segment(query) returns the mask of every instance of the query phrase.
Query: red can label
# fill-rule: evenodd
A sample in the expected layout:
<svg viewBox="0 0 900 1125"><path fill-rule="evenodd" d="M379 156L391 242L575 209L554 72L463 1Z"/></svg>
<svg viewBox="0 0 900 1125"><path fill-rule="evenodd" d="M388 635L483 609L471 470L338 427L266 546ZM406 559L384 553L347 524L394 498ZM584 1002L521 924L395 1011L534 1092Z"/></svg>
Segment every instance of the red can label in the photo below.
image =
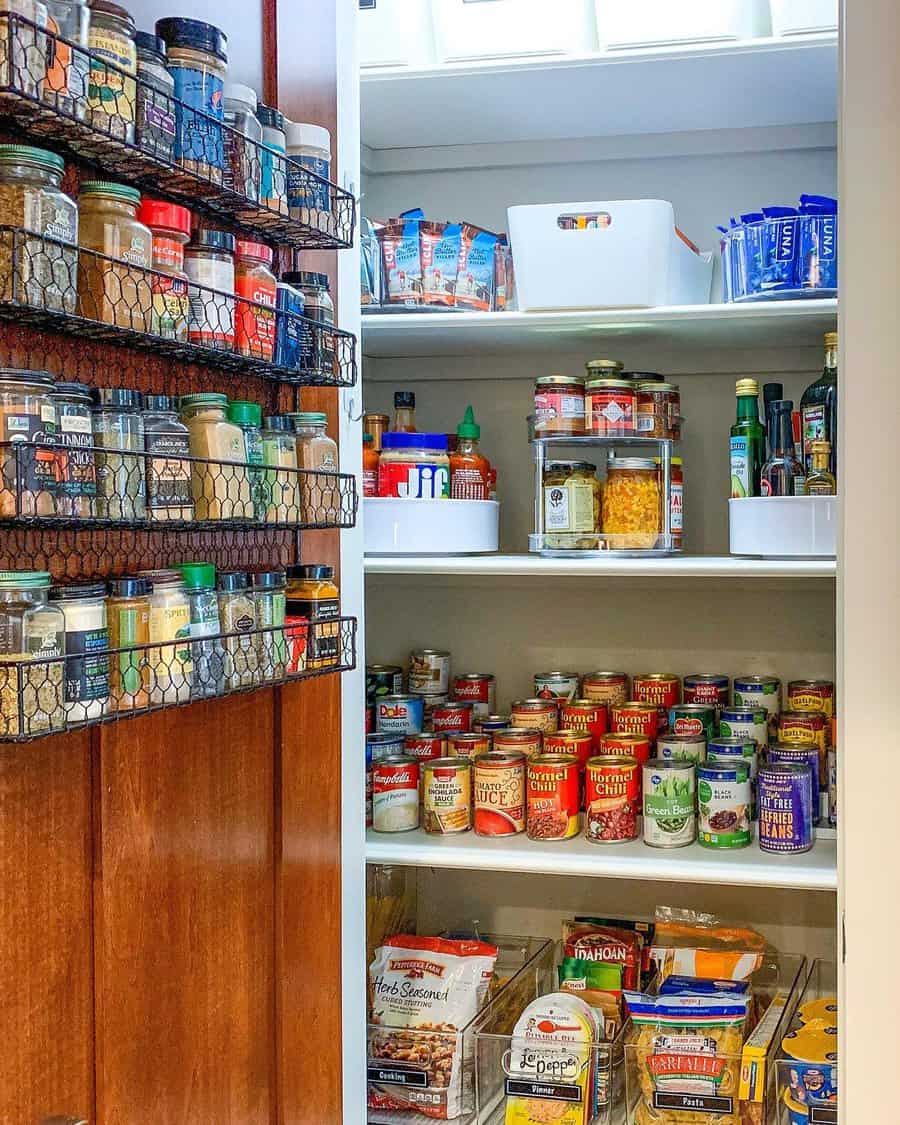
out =
<svg viewBox="0 0 900 1125"><path fill-rule="evenodd" d="M453 696L455 700L473 702L473 715L481 716L491 714L494 708L495 688L495 676L488 674L471 674L455 677L453 684Z"/></svg>
<svg viewBox="0 0 900 1125"><path fill-rule="evenodd" d="M788 683L787 692L787 709L799 711L817 711L822 713L829 719L834 718L834 696L835 692L834 683L826 681L793 681Z"/></svg>
<svg viewBox="0 0 900 1125"><path fill-rule="evenodd" d="M406 735L404 742L404 754L421 762L440 758L444 756L445 750L445 740L442 734L424 732L419 734Z"/></svg>
<svg viewBox="0 0 900 1125"><path fill-rule="evenodd" d="M446 753L448 757L462 757L473 759L479 754L488 752L493 748L490 736L477 732L456 732L448 735L446 742Z"/></svg>
<svg viewBox="0 0 900 1125"><path fill-rule="evenodd" d="M565 756L538 756L528 761L526 788L526 829L528 838L538 840L558 840L572 838L578 834L580 827L580 775L577 761L573 757Z"/></svg>
<svg viewBox="0 0 900 1125"><path fill-rule="evenodd" d="M729 677L717 676L704 679L686 677L684 682L683 703L688 704L700 704L711 705L721 709L729 706Z"/></svg>
<svg viewBox="0 0 900 1125"><path fill-rule="evenodd" d="M499 751L523 753L529 758L540 753L543 745L543 736L540 730L528 728L515 728L514 732L499 730L494 732L492 736L493 749Z"/></svg>
<svg viewBox="0 0 900 1125"><path fill-rule="evenodd" d="M448 464L430 463L415 461L386 461L382 459L378 469L378 496L409 499L448 499L450 495L450 476Z"/></svg>
<svg viewBox="0 0 900 1125"><path fill-rule="evenodd" d="M593 745L595 750L599 748L599 741L602 735L608 732L608 708L606 704L598 701L567 701L560 704L560 731L585 731L591 735Z"/></svg>
<svg viewBox="0 0 900 1125"><path fill-rule="evenodd" d="M603 702L609 707L627 702L629 697L628 676L624 673L612 672L614 673L591 673L583 677L583 694L586 699L596 702Z"/></svg>
<svg viewBox="0 0 900 1125"><path fill-rule="evenodd" d="M562 755L571 755L576 758L579 769L583 771L594 752L591 735L587 732L566 731L547 734L544 738L543 750L545 754Z"/></svg>
<svg viewBox="0 0 900 1125"><path fill-rule="evenodd" d="M272 284L257 282L246 276L236 278L235 291L238 297L244 299L237 302L235 325L235 345L238 352L244 355L271 361L275 342L275 326L276 286L273 278Z"/></svg>
<svg viewBox="0 0 900 1125"><path fill-rule="evenodd" d="M610 733L602 736L598 755L618 757L624 756L634 758L641 767L649 760L651 752L650 740L640 735Z"/></svg>
<svg viewBox="0 0 900 1125"><path fill-rule="evenodd" d="M586 392L585 405L585 413L591 433L595 435L630 435L635 433L636 392L632 389L611 387L592 389Z"/></svg>
<svg viewBox="0 0 900 1125"><path fill-rule="evenodd" d="M483 836L502 837L522 833L525 829L525 760L521 755L496 753L481 757L476 761L474 769L474 827L476 834Z"/></svg>
<svg viewBox="0 0 900 1125"><path fill-rule="evenodd" d="M435 731L470 732L472 719L472 705L450 703L436 706L432 713L432 724Z"/></svg>
<svg viewBox="0 0 900 1125"><path fill-rule="evenodd" d="M667 729L669 709L681 702L681 680L678 676L651 674L633 677L633 697L635 701L651 703L657 707L659 719L659 731Z"/></svg>
<svg viewBox="0 0 900 1125"><path fill-rule="evenodd" d="M631 757L597 757L588 762L586 773L586 814L585 837L591 841L605 843L623 842L637 838L641 798L641 766Z"/></svg>
<svg viewBox="0 0 900 1125"><path fill-rule="evenodd" d="M626 733L639 735L647 739L652 743L657 737L659 725L659 714L654 704L630 702L619 706L613 707L611 711L611 725L614 733Z"/></svg>

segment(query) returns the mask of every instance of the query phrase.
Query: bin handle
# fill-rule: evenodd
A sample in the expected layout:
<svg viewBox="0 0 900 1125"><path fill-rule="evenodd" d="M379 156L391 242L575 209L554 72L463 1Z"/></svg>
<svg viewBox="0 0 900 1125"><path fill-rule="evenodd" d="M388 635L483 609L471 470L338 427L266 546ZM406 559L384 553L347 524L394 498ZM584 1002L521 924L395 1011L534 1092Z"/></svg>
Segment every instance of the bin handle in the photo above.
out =
<svg viewBox="0 0 900 1125"><path fill-rule="evenodd" d="M557 216L556 223L561 230L568 231L603 230L611 226L613 216L607 211L592 211L590 212L569 212L561 213Z"/></svg>

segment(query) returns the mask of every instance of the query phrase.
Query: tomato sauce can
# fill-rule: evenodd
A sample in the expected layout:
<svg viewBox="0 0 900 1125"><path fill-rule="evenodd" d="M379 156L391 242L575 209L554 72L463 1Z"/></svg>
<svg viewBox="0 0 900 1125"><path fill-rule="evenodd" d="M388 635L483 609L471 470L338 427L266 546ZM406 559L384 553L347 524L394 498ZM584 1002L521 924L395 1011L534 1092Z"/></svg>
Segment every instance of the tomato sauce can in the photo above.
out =
<svg viewBox="0 0 900 1125"><path fill-rule="evenodd" d="M835 715L835 686L832 681L822 680L797 680L788 682L787 689L786 706L788 710L811 711L820 711L830 719Z"/></svg>
<svg viewBox="0 0 900 1125"><path fill-rule="evenodd" d="M641 809L641 767L634 758L622 756L599 756L588 760L585 777L585 838L596 843L620 843L638 838L638 819Z"/></svg>
<svg viewBox="0 0 900 1125"><path fill-rule="evenodd" d="M474 763L474 829L478 836L500 837L516 835L525 831L525 794L526 760L523 753L494 751L477 756Z"/></svg>
<svg viewBox="0 0 900 1125"><path fill-rule="evenodd" d="M673 707L670 711L669 722L669 732L675 734L688 734L704 738L708 743L717 733L718 727L716 706L703 704L683 703Z"/></svg>
<svg viewBox="0 0 900 1125"><path fill-rule="evenodd" d="M558 729L559 719L559 709L555 699L531 699L515 701L511 704L511 726L533 729L537 729L543 732L554 732Z"/></svg>
<svg viewBox="0 0 900 1125"><path fill-rule="evenodd" d="M366 697L368 703L373 704L378 697L385 695L403 694L403 671L400 666L390 665L366 665Z"/></svg>
<svg viewBox="0 0 900 1125"><path fill-rule="evenodd" d="M446 750L446 741L443 734L432 732L423 732L418 734L406 735L404 742L403 754L422 763L445 756Z"/></svg>
<svg viewBox="0 0 900 1125"><path fill-rule="evenodd" d="M467 759L445 757L429 761L424 765L423 784L423 827L426 833L434 835L449 835L469 831L472 826L472 763Z"/></svg>
<svg viewBox="0 0 900 1125"><path fill-rule="evenodd" d="M700 673L685 676L683 690L683 703L705 704L714 706L718 711L728 706L730 702L730 680L728 676L719 674Z"/></svg>
<svg viewBox="0 0 900 1125"><path fill-rule="evenodd" d="M550 671L552 672L536 673L534 677L534 696L543 699L568 700L577 698L580 694L581 682L581 676L575 672Z"/></svg>
<svg viewBox="0 0 900 1125"><path fill-rule="evenodd" d="M569 839L579 834L580 827L581 789L578 762L572 754L542 754L529 760L527 764L526 791L526 831L529 838L540 841Z"/></svg>
<svg viewBox="0 0 900 1125"><path fill-rule="evenodd" d="M384 696L376 701L376 729L380 732L407 734L421 732L424 724L424 703L422 697L413 695L397 695Z"/></svg>
<svg viewBox="0 0 900 1125"><path fill-rule="evenodd" d="M827 753L831 743L831 724L823 713L815 711L794 711L781 712L778 724L778 742L801 741L815 741L819 751L819 778L821 786L827 784Z"/></svg>
<svg viewBox="0 0 900 1125"><path fill-rule="evenodd" d="M759 708L766 711L769 730L769 739L774 740L777 735L778 717L782 709L782 691L780 678L770 675L743 675L734 678L733 699L735 708Z"/></svg>
<svg viewBox="0 0 900 1125"><path fill-rule="evenodd" d="M505 729L492 732L492 746L494 750L513 751L521 752L528 758L541 753L543 746L543 732L538 729L509 727Z"/></svg>
<svg viewBox="0 0 900 1125"><path fill-rule="evenodd" d="M609 733L600 738L599 756L625 756L635 758L642 767L651 757L651 741L642 735L623 733Z"/></svg>
<svg viewBox="0 0 900 1125"><path fill-rule="evenodd" d="M661 759L678 760L692 762L696 765L702 763L706 757L706 740L702 735L666 733L658 738L656 748L657 757Z"/></svg>
<svg viewBox="0 0 900 1125"><path fill-rule="evenodd" d="M406 735L383 732L376 732L366 735L367 752L371 752L373 763L386 757L404 754Z"/></svg>
<svg viewBox="0 0 900 1125"><path fill-rule="evenodd" d="M659 715L656 707L653 703L631 701L611 708L610 716L612 731L618 733L638 734L648 739L652 745L655 741L658 733L659 723Z"/></svg>
<svg viewBox="0 0 900 1125"><path fill-rule="evenodd" d="M759 771L758 784L759 817L758 842L761 850L770 852L797 853L809 851L814 842L812 799L812 772L807 765L776 763L762 766Z"/></svg>
<svg viewBox="0 0 900 1125"><path fill-rule="evenodd" d="M720 850L734 849L749 846L751 839L751 825L752 805L750 776L747 768L743 763L730 764L707 762L697 767L697 799L699 812L698 843L704 847Z"/></svg>
<svg viewBox="0 0 900 1125"><path fill-rule="evenodd" d="M584 698L593 701L606 703L609 708L627 702L630 695L629 680L627 674L620 672L601 672L588 673L584 676L582 690Z"/></svg>
<svg viewBox="0 0 900 1125"><path fill-rule="evenodd" d="M473 706L473 716L488 716L494 711L495 703L495 678L492 674L482 673L470 673L454 677L453 685L453 698L457 701L471 702Z"/></svg>
<svg viewBox="0 0 900 1125"><path fill-rule="evenodd" d="M434 707L432 714L432 724L435 731L452 732L470 732L472 723L472 712L473 704L469 702L459 702L449 701Z"/></svg>
<svg viewBox="0 0 900 1125"><path fill-rule="evenodd" d="M409 831L419 827L419 787L420 771L418 762L405 756L398 755L387 758L373 765L373 830L380 832L396 832Z"/></svg>
<svg viewBox="0 0 900 1125"><path fill-rule="evenodd" d="M778 741L770 745L767 758L770 763L782 763L799 764L809 766L812 772L812 803L814 824L820 819L820 793L825 787L820 785L819 764L819 747L814 741Z"/></svg>
<svg viewBox="0 0 900 1125"><path fill-rule="evenodd" d="M583 699L576 699L560 702L560 731L585 731L591 735L592 743L595 752L599 750L600 738L608 732L608 706L602 702Z"/></svg>
<svg viewBox="0 0 900 1125"><path fill-rule="evenodd" d="M655 704L659 715L659 730L664 731L667 727L670 708L681 702L681 680L679 676L669 673L647 673L633 676L632 681L632 698L636 701Z"/></svg>
<svg viewBox="0 0 900 1125"><path fill-rule="evenodd" d="M510 716L506 715L501 715L492 714L484 716L473 715L472 731L478 731L486 733L504 729L510 727Z"/></svg>
<svg viewBox="0 0 900 1125"><path fill-rule="evenodd" d="M411 651L408 678L408 691L426 694L448 693L450 684L450 653L446 651L426 649Z"/></svg>
<svg viewBox="0 0 900 1125"><path fill-rule="evenodd" d="M754 739L762 753L769 742L768 717L766 712L761 708L741 708L731 707L722 710L719 725L719 734L723 737L741 737Z"/></svg>

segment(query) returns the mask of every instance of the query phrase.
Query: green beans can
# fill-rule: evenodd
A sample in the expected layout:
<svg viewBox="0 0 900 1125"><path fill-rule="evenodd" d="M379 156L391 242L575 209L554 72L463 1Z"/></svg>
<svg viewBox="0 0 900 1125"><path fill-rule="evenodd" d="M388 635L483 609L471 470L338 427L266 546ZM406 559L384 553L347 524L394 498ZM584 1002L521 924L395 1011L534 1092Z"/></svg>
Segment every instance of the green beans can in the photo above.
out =
<svg viewBox="0 0 900 1125"><path fill-rule="evenodd" d="M643 830L644 842L651 847L672 848L687 846L696 839L696 766L691 762L655 758L645 763L643 770L643 793L644 807Z"/></svg>
<svg viewBox="0 0 900 1125"><path fill-rule="evenodd" d="M656 752L658 758L692 762L697 765L706 759L706 740L702 735L682 734L665 734L658 737L656 745Z"/></svg>
<svg viewBox="0 0 900 1125"><path fill-rule="evenodd" d="M751 839L751 787L748 767L742 763L731 764L707 762L697 768L697 792L699 815L698 841L701 846L713 849L731 849L749 846Z"/></svg>

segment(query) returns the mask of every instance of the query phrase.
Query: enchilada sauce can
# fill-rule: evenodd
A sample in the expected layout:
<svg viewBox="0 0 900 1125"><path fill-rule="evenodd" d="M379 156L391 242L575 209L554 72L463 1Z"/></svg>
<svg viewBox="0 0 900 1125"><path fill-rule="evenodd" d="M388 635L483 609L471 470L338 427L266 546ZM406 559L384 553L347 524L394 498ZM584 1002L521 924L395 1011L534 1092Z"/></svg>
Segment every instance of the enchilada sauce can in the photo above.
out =
<svg viewBox="0 0 900 1125"><path fill-rule="evenodd" d="M761 766L757 780L759 812L758 837L759 846L762 851L785 853L801 853L811 850L814 840L812 802L812 772L808 766L797 764L778 763Z"/></svg>
<svg viewBox="0 0 900 1125"><path fill-rule="evenodd" d="M598 752L601 737L608 732L608 706L602 702L583 699L577 699L560 702L559 731L576 731L590 733L594 750Z"/></svg>
<svg viewBox="0 0 900 1125"><path fill-rule="evenodd" d="M543 841L568 839L578 835L580 830L581 789L578 762L572 754L543 754L528 760L526 781L526 832L530 839Z"/></svg>
<svg viewBox="0 0 900 1125"><path fill-rule="evenodd" d="M422 825L426 833L433 835L448 835L469 831L472 826L472 793L471 764L468 760L455 758L440 758L427 762L424 767L422 789L423 800Z"/></svg>

